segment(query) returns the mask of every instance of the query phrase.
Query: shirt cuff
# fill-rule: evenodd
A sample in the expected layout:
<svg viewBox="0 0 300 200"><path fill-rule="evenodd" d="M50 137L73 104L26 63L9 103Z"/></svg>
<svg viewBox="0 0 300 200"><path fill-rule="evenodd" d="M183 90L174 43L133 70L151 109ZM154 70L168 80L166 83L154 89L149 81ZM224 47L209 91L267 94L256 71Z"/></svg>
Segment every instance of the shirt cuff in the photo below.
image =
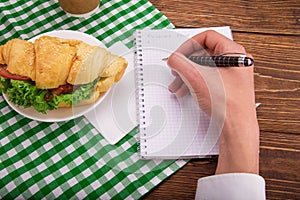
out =
<svg viewBox="0 0 300 200"><path fill-rule="evenodd" d="M259 200L266 199L265 190L265 180L260 176L256 174L244 173L229 173L225 174L222 174L201 178L198 180L198 184L196 194L196 199L199 200L209 199L210 200L218 199L222 199L241 200L239 199L248 200L252 200L254 199Z"/></svg>

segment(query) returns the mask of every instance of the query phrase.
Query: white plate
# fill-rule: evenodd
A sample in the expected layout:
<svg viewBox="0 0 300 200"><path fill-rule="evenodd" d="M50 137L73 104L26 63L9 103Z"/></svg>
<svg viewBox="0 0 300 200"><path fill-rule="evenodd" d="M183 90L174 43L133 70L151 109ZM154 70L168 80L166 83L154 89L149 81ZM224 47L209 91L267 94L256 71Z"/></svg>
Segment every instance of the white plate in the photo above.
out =
<svg viewBox="0 0 300 200"><path fill-rule="evenodd" d="M61 108L54 110L47 111L47 114L43 114L37 111L32 107L28 108L24 108L16 105L10 102L7 94L3 94L4 98L7 102L15 111L24 116L31 119L44 122L54 122L65 121L73 119L83 115L91 110L100 104L110 91L109 89L97 102L93 104L81 106L75 106L71 108ZM91 45L95 46L99 46L105 48L105 46L98 40L92 36L84 33L75 31L67 30L59 30L57 31L47 32L30 39L32 42L43 35L52 36L69 39L75 39L83 41Z"/></svg>

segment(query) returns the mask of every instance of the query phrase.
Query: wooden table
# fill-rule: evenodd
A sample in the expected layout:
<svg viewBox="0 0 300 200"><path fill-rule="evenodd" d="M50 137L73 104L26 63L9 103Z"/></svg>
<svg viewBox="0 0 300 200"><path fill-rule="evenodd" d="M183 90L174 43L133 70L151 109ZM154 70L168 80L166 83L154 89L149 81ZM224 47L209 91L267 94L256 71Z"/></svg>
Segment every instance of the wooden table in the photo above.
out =
<svg viewBox="0 0 300 200"><path fill-rule="evenodd" d="M266 0L205 0L152 0L151 2L164 14L168 17L177 28L190 27L208 27L229 25L233 31L234 40L244 46L248 52L252 54L255 59L255 78L256 102L262 103L257 112L260 129L260 173L266 180L267 199L300 199L300 0L294 0L270 1ZM187 165L157 187L144 198L147 199L190 199L194 198L198 178L214 174L217 163L217 159L200 160L196 159L190 161Z"/></svg>

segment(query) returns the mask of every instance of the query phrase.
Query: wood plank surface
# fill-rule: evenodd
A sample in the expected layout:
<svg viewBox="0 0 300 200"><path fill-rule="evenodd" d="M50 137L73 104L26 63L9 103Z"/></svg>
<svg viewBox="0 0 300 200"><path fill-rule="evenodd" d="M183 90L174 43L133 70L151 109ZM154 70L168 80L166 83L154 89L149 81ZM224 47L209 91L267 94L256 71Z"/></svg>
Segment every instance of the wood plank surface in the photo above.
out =
<svg viewBox="0 0 300 200"><path fill-rule="evenodd" d="M255 60L255 82L256 102L262 103L258 110L258 117L261 130L300 134L300 70L298 63L300 63L300 58L299 54L300 50L300 36L284 36L244 33L234 33L234 39L246 48L248 52L252 54Z"/></svg>
<svg viewBox="0 0 300 200"><path fill-rule="evenodd" d="M205 27L231 25L234 31L258 33L267 33L289 35L287 34L296 35L294 34L300 35L300 0L220 0L205 0L207 1L199 0L153 0L152 3L173 22L176 27Z"/></svg>
<svg viewBox="0 0 300 200"><path fill-rule="evenodd" d="M195 0L180 1L176 0L152 0L153 5L166 15L175 26L184 28L195 27L230 26L233 31L234 40L244 46L248 52L252 54L255 60L255 85L256 99L261 105L257 110L258 119L260 128L260 173L266 180L267 199L300 199L300 64L300 0L277 1L257 0L244 1L234 0L213 0L209 1ZM217 158L205 159L207 160L194 159L144 197L144 199L194 199L197 182L199 178L214 174L217 163Z"/></svg>

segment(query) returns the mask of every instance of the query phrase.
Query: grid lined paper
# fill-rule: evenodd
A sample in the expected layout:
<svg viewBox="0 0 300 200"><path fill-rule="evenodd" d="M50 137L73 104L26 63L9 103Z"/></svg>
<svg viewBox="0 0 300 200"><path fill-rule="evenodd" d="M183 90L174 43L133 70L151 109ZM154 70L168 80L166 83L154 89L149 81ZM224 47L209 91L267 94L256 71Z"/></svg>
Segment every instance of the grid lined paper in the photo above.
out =
<svg viewBox="0 0 300 200"><path fill-rule="evenodd" d="M152 158L164 159L193 158L204 157L218 154L218 145L219 131L215 128L210 119L199 107L197 103L190 94L182 98L178 98L168 90L169 84L174 80L174 76L171 74L171 70L163 59L168 57L184 42L192 36L206 29L171 29L155 30L145 29L139 30L135 33L136 37L137 61L136 69L137 91L137 98L139 113L140 148L141 157L145 159L154 159ZM231 31L229 27L213 28L231 39Z"/></svg>

